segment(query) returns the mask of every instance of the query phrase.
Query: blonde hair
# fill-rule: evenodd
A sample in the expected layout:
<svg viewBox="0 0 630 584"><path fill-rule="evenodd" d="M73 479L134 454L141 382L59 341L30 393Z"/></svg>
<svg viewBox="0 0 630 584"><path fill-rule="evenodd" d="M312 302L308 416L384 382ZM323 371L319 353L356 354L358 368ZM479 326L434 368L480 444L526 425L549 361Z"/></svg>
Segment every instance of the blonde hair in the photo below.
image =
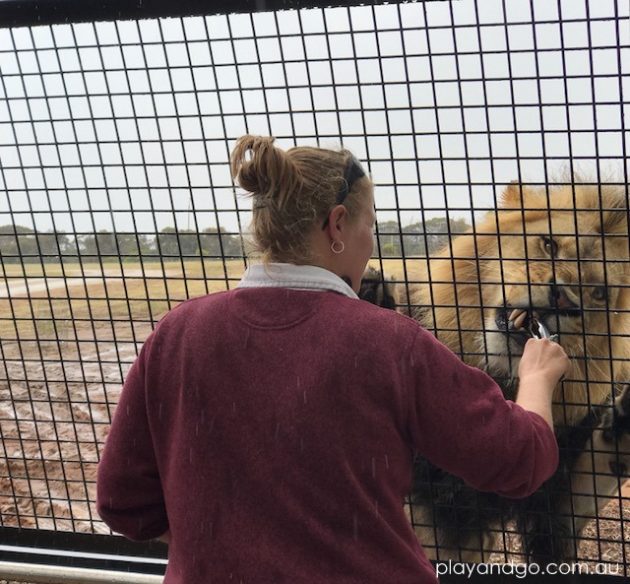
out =
<svg viewBox="0 0 630 584"><path fill-rule="evenodd" d="M308 239L309 231L320 221L324 221L330 211L337 203L337 197L345 183L344 174L353 155L345 149L339 151L312 147L295 147L285 151L275 146L273 137L246 135L238 139L231 156L231 170L234 180L253 198L252 243L253 251L260 255L264 262L308 263L310 256ZM353 183L343 202L351 218L356 216L361 198L360 194L367 178L362 177Z"/></svg>

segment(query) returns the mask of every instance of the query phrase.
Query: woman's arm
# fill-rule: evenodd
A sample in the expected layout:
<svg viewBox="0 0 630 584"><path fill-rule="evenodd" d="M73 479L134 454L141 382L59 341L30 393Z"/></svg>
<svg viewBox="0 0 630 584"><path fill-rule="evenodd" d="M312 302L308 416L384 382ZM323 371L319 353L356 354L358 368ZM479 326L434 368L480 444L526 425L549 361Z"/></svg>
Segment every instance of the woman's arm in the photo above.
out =
<svg viewBox="0 0 630 584"><path fill-rule="evenodd" d="M570 366L570 361L561 346L547 339L529 339L527 343L519 365L519 389L516 403L525 409L538 414L553 428L552 407L552 395L556 385L563 375L568 373Z"/></svg>
<svg viewBox="0 0 630 584"><path fill-rule="evenodd" d="M506 399L496 382L483 371L465 364L451 351L426 330L420 330L409 352L411 395L409 423L412 437L419 454L437 466L459 477L478 490L491 491L513 498L528 496L553 474L558 465L558 447L552 429L535 409L533 413ZM535 395L533 384L531 392L526 390L525 395ZM547 398L551 404L550 387Z"/></svg>
<svg viewBox="0 0 630 584"><path fill-rule="evenodd" d="M169 530L161 481L153 446L146 405L146 385L147 367L153 347L155 332L146 341L139 356L128 373L98 468L97 483L97 512L111 529L133 540L143 540L154 539Z"/></svg>

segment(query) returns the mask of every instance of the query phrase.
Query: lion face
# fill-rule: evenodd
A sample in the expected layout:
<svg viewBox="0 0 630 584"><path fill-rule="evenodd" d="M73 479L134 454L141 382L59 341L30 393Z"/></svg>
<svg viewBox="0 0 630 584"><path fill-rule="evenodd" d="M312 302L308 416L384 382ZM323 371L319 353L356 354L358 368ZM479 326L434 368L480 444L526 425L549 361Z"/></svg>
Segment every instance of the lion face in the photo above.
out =
<svg viewBox="0 0 630 584"><path fill-rule="evenodd" d="M434 310L422 310L421 322L435 330L438 337L471 364L484 368L497 379L516 377L524 344L531 335L528 328L533 316L554 334L572 360L573 368L569 381L564 383L564 401L573 404L561 413L572 420L586 410L589 403L602 403L611 392L610 382L626 368L625 359L630 358L630 340L623 336L630 331L628 310L630 297L627 291L629 250L627 204L625 189L613 186L558 186L548 191L512 185L505 192L498 210L489 213L471 232L453 239L450 248L428 263L426 284L421 286L413 301L422 306L434 306ZM515 309L526 311L515 327L509 318Z"/></svg>

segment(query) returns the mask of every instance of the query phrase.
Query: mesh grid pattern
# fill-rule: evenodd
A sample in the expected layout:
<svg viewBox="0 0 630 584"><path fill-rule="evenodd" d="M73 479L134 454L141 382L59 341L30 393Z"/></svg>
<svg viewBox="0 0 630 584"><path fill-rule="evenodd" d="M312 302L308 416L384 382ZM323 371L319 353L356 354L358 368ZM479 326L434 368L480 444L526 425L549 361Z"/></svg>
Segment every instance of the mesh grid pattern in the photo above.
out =
<svg viewBox="0 0 630 584"><path fill-rule="evenodd" d="M605 180L628 185L627 116L629 86L629 4L624 1L464 0L217 16L0 29L0 326L2 366L0 384L0 525L107 533L93 510L95 467L123 379L142 342L161 315L184 299L235 286L245 266L242 237L251 216L248 200L236 197L227 162L234 140L244 133L274 135L281 147L310 144L349 147L368 166L376 184L378 246L373 265L407 285L419 281L413 258L432 254L456 234L475 227L486 211L495 209L507 183L544 186L578 171L596 186ZM589 559L626 559L628 503L617 496L612 520L594 523Z"/></svg>

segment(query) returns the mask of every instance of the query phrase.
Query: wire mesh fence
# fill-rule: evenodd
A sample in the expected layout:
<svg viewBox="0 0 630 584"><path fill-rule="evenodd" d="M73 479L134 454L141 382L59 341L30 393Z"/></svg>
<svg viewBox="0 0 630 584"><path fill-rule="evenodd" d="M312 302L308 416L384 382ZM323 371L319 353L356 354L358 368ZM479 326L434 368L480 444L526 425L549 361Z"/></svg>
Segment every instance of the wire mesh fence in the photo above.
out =
<svg viewBox="0 0 630 584"><path fill-rule="evenodd" d="M346 146L368 165L376 186L377 242L372 265L398 283L390 285L401 309L410 311L469 362L487 368L510 390L512 352L518 354L518 334L539 316L572 352L577 367L555 406L560 426L585 428L576 444L565 444L572 467L551 506L526 509L526 525L542 524L558 511L574 558L626 565L630 503L622 485L627 477L628 433L620 397L614 420L601 413L584 422L589 413L612 398L627 380L626 278L628 269L627 132L630 7L627 1L461 0L457 2L431 2L6 28L0 30L0 344L2 363L0 386L0 526L108 534L94 510L95 467L125 375L151 328L165 312L184 299L235 286L244 268L244 238L251 210L233 187L228 165L230 148L242 133L274 135L279 145ZM494 502L476 498L472 540L456 542L457 557L507 557L526 553L510 538L524 526ZM450 546L449 529L461 530L468 500L442 518L436 510L456 487L426 469L433 507L412 506L410 513L435 557ZM541 294L553 296L554 315L511 311L532 306Z"/></svg>

